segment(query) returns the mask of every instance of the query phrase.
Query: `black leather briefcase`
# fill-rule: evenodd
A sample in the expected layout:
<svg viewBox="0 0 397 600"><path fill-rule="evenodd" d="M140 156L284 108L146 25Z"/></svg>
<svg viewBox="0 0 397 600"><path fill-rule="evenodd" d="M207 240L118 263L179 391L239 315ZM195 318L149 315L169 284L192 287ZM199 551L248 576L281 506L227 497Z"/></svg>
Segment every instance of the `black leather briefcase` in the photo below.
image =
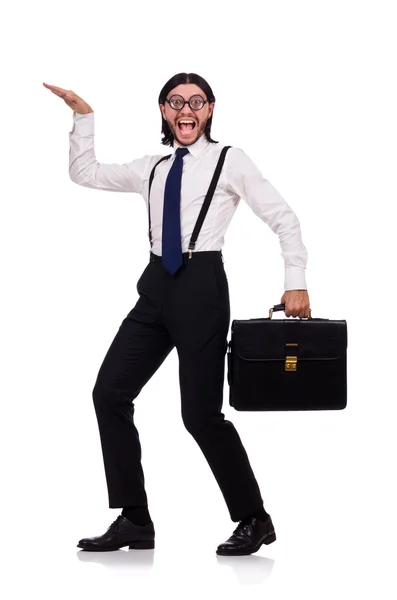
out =
<svg viewBox="0 0 397 600"><path fill-rule="evenodd" d="M272 319L272 312L286 309L284 304L278 304L269 310L269 317L245 320L233 320L231 327L231 339L228 343L227 352L227 378L229 385L229 404L238 411L277 411L330 410L345 409L347 402L347 321L311 317L311 310L307 319L292 318Z"/></svg>

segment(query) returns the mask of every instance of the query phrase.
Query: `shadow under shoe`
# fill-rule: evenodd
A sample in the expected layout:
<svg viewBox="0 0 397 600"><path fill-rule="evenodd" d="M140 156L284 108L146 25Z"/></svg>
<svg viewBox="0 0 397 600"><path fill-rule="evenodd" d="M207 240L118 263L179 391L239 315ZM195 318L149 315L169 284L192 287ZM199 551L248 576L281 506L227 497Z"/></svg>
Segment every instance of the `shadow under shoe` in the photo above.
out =
<svg viewBox="0 0 397 600"><path fill-rule="evenodd" d="M254 517L250 517L245 519L240 522L229 539L218 546L216 553L220 555L245 555L254 553L258 551L262 544L268 545L276 540L276 536L273 524L269 514L266 521L259 520Z"/></svg>
<svg viewBox="0 0 397 600"><path fill-rule="evenodd" d="M120 514L103 535L93 537L83 538L78 542L77 547L91 551L110 551L117 550L128 545L130 549L153 549L155 545L155 534L154 525L152 521L144 525L139 525L135 524Z"/></svg>

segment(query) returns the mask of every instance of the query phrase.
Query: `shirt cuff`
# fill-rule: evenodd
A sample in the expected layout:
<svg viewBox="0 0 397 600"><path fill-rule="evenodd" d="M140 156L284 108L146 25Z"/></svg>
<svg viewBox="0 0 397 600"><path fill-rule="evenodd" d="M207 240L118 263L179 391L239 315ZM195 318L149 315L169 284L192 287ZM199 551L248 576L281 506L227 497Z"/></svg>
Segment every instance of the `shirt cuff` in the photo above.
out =
<svg viewBox="0 0 397 600"><path fill-rule="evenodd" d="M297 267L285 267L285 276L284 285L285 291L301 289L307 290L306 280L305 275L305 269Z"/></svg>
<svg viewBox="0 0 397 600"><path fill-rule="evenodd" d="M73 125L72 130L69 134L75 134L79 135L86 136L94 135L94 112L84 114L73 112Z"/></svg>

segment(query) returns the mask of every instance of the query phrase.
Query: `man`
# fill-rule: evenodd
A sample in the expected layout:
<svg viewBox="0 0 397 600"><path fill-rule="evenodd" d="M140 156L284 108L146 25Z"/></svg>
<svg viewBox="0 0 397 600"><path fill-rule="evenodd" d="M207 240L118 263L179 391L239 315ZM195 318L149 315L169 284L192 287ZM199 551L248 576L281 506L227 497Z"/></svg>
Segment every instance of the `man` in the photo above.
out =
<svg viewBox="0 0 397 600"><path fill-rule="evenodd" d="M154 548L154 526L149 513L142 466L139 436L133 420L134 400L174 347L178 353L183 423L200 447L222 492L231 517L238 525L228 540L216 548L218 554L231 555L250 554L277 539L271 517L265 510L259 488L240 438L234 426L222 413L225 359L230 318L229 291L221 250L225 232L242 196L255 213L279 235L285 263L285 291L280 302L285 302L285 315L303 318L309 316L309 301L305 279L307 253L301 239L299 221L289 206L241 149L223 146L210 137L215 98L209 84L197 74L180 73L171 78L159 93L159 104L162 120L162 144L173 147L171 156L145 156L123 165L97 163L94 146L94 110L75 93L55 86L43 84L62 98L73 111L74 125L70 135L70 178L77 184L95 189L139 193L145 199L149 213L150 260L137 283L139 299L123 321L102 363L93 391L93 398L100 434L110 508L122 508L122 512L103 535L79 540L78 547L97 551L115 550L127 545L131 548ZM219 180L210 187L217 166Z"/></svg>

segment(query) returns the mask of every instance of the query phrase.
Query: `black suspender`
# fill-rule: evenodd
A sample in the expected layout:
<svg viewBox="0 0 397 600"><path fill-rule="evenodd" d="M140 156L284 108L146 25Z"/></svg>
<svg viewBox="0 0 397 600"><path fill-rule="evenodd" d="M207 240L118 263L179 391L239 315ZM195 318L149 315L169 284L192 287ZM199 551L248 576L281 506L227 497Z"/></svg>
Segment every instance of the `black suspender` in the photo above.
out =
<svg viewBox="0 0 397 600"><path fill-rule="evenodd" d="M222 150L218 160L215 171L202 206L189 243L189 258L191 258L198 235L200 231L214 194L224 162L227 151L232 146L225 146ZM149 227L149 235L150 245L152 248L151 222L150 215L150 192L155 172L157 165L171 156L172 155L166 155L159 160L154 166L151 172L149 180L148 201Z"/></svg>
<svg viewBox="0 0 397 600"><path fill-rule="evenodd" d="M194 249L196 241L204 220L208 210L214 194L216 187L223 165L225 159L226 153L231 146L225 146L222 150L211 182L204 201L195 226L193 232L188 248L189 248L189 258L191 258L192 252Z"/></svg>
<svg viewBox="0 0 397 600"><path fill-rule="evenodd" d="M152 248L152 239L151 228L150 207L150 192L152 184L152 183L157 165L161 163L163 161L171 157L171 154L163 157L155 164L151 172L149 180L148 199L148 204L149 226L149 232L150 248Z"/></svg>

